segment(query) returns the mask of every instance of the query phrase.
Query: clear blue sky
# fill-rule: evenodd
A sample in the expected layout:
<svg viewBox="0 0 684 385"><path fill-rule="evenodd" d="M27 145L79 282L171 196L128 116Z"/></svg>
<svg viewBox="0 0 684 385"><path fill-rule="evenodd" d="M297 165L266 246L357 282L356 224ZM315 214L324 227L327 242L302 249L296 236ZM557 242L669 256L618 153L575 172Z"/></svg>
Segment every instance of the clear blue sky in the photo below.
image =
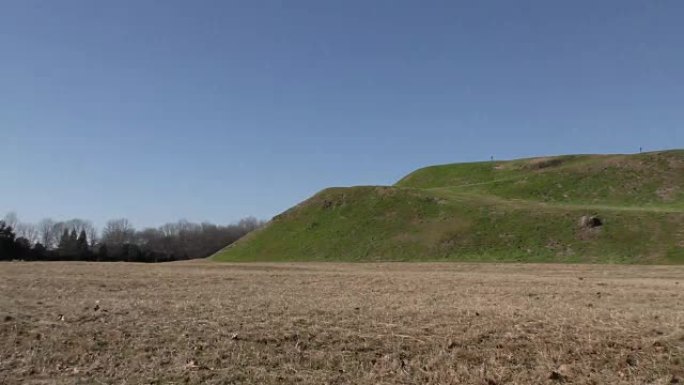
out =
<svg viewBox="0 0 684 385"><path fill-rule="evenodd" d="M266 219L327 186L392 183L415 168L431 164L564 153L606 153L684 147L684 2L678 0L648 1L400 1L396 0L184 1L2 0L0 11L0 213L15 209L23 220L86 218L101 226L108 218L128 217L138 228L183 218L227 223L248 215Z"/></svg>

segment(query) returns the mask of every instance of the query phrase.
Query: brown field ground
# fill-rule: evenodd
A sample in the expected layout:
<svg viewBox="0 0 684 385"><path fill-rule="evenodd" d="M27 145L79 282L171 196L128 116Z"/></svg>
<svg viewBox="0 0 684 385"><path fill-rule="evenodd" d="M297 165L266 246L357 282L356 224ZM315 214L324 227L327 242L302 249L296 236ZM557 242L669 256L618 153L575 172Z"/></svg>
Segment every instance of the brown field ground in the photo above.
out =
<svg viewBox="0 0 684 385"><path fill-rule="evenodd" d="M63 263L0 263L0 384L203 384L546 384L667 384L684 382L684 266L551 265L399 263L379 264L221 264L202 261L161 265Z"/></svg>

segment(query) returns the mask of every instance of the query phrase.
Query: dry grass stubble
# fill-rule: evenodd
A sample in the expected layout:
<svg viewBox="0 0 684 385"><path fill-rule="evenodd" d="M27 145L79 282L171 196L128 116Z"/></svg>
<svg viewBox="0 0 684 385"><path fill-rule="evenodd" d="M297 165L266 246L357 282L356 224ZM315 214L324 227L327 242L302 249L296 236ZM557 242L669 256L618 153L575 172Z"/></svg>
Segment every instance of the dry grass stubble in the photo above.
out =
<svg viewBox="0 0 684 385"><path fill-rule="evenodd" d="M281 264L222 264L196 262L159 265L68 263L0 263L0 384L152 383L301 384L503 384L558 383L595 384L665 384L681 382L684 375L684 267L661 266L465 264L345 264L323 263Z"/></svg>

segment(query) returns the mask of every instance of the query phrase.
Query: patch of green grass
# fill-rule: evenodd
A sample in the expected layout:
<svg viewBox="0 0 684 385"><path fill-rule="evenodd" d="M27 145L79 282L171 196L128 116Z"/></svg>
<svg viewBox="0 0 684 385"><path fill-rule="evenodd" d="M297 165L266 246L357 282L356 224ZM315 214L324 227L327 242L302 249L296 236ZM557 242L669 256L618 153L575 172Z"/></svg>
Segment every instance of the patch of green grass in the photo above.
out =
<svg viewBox="0 0 684 385"><path fill-rule="evenodd" d="M327 189L278 216L266 227L216 254L213 259L225 261L350 261L421 260L641 263L684 263L681 253L675 246L684 242L684 152L664 152L627 156L571 156L437 166L419 170L407 176L392 187L370 186ZM579 220L584 215L596 215L602 219L603 226L591 229L580 227Z"/></svg>
<svg viewBox="0 0 684 385"><path fill-rule="evenodd" d="M667 253L666 257L669 262L680 264L684 264L684 247L678 246L679 247L674 247L670 249Z"/></svg>

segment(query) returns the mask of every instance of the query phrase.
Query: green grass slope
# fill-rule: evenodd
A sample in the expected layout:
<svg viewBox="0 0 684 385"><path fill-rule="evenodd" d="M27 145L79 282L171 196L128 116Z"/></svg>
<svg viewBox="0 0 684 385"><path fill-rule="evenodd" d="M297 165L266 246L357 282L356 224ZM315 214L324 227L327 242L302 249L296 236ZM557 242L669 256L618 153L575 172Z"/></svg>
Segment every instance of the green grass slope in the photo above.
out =
<svg viewBox="0 0 684 385"><path fill-rule="evenodd" d="M457 164L428 167L410 174L391 187L371 186L327 189L274 218L267 226L216 254L213 259L221 261L352 261L419 260L662 263L684 263L684 150L633 155L582 155L526 159L510 161ZM591 215L601 218L603 226L590 228L580 226L580 217Z"/></svg>

